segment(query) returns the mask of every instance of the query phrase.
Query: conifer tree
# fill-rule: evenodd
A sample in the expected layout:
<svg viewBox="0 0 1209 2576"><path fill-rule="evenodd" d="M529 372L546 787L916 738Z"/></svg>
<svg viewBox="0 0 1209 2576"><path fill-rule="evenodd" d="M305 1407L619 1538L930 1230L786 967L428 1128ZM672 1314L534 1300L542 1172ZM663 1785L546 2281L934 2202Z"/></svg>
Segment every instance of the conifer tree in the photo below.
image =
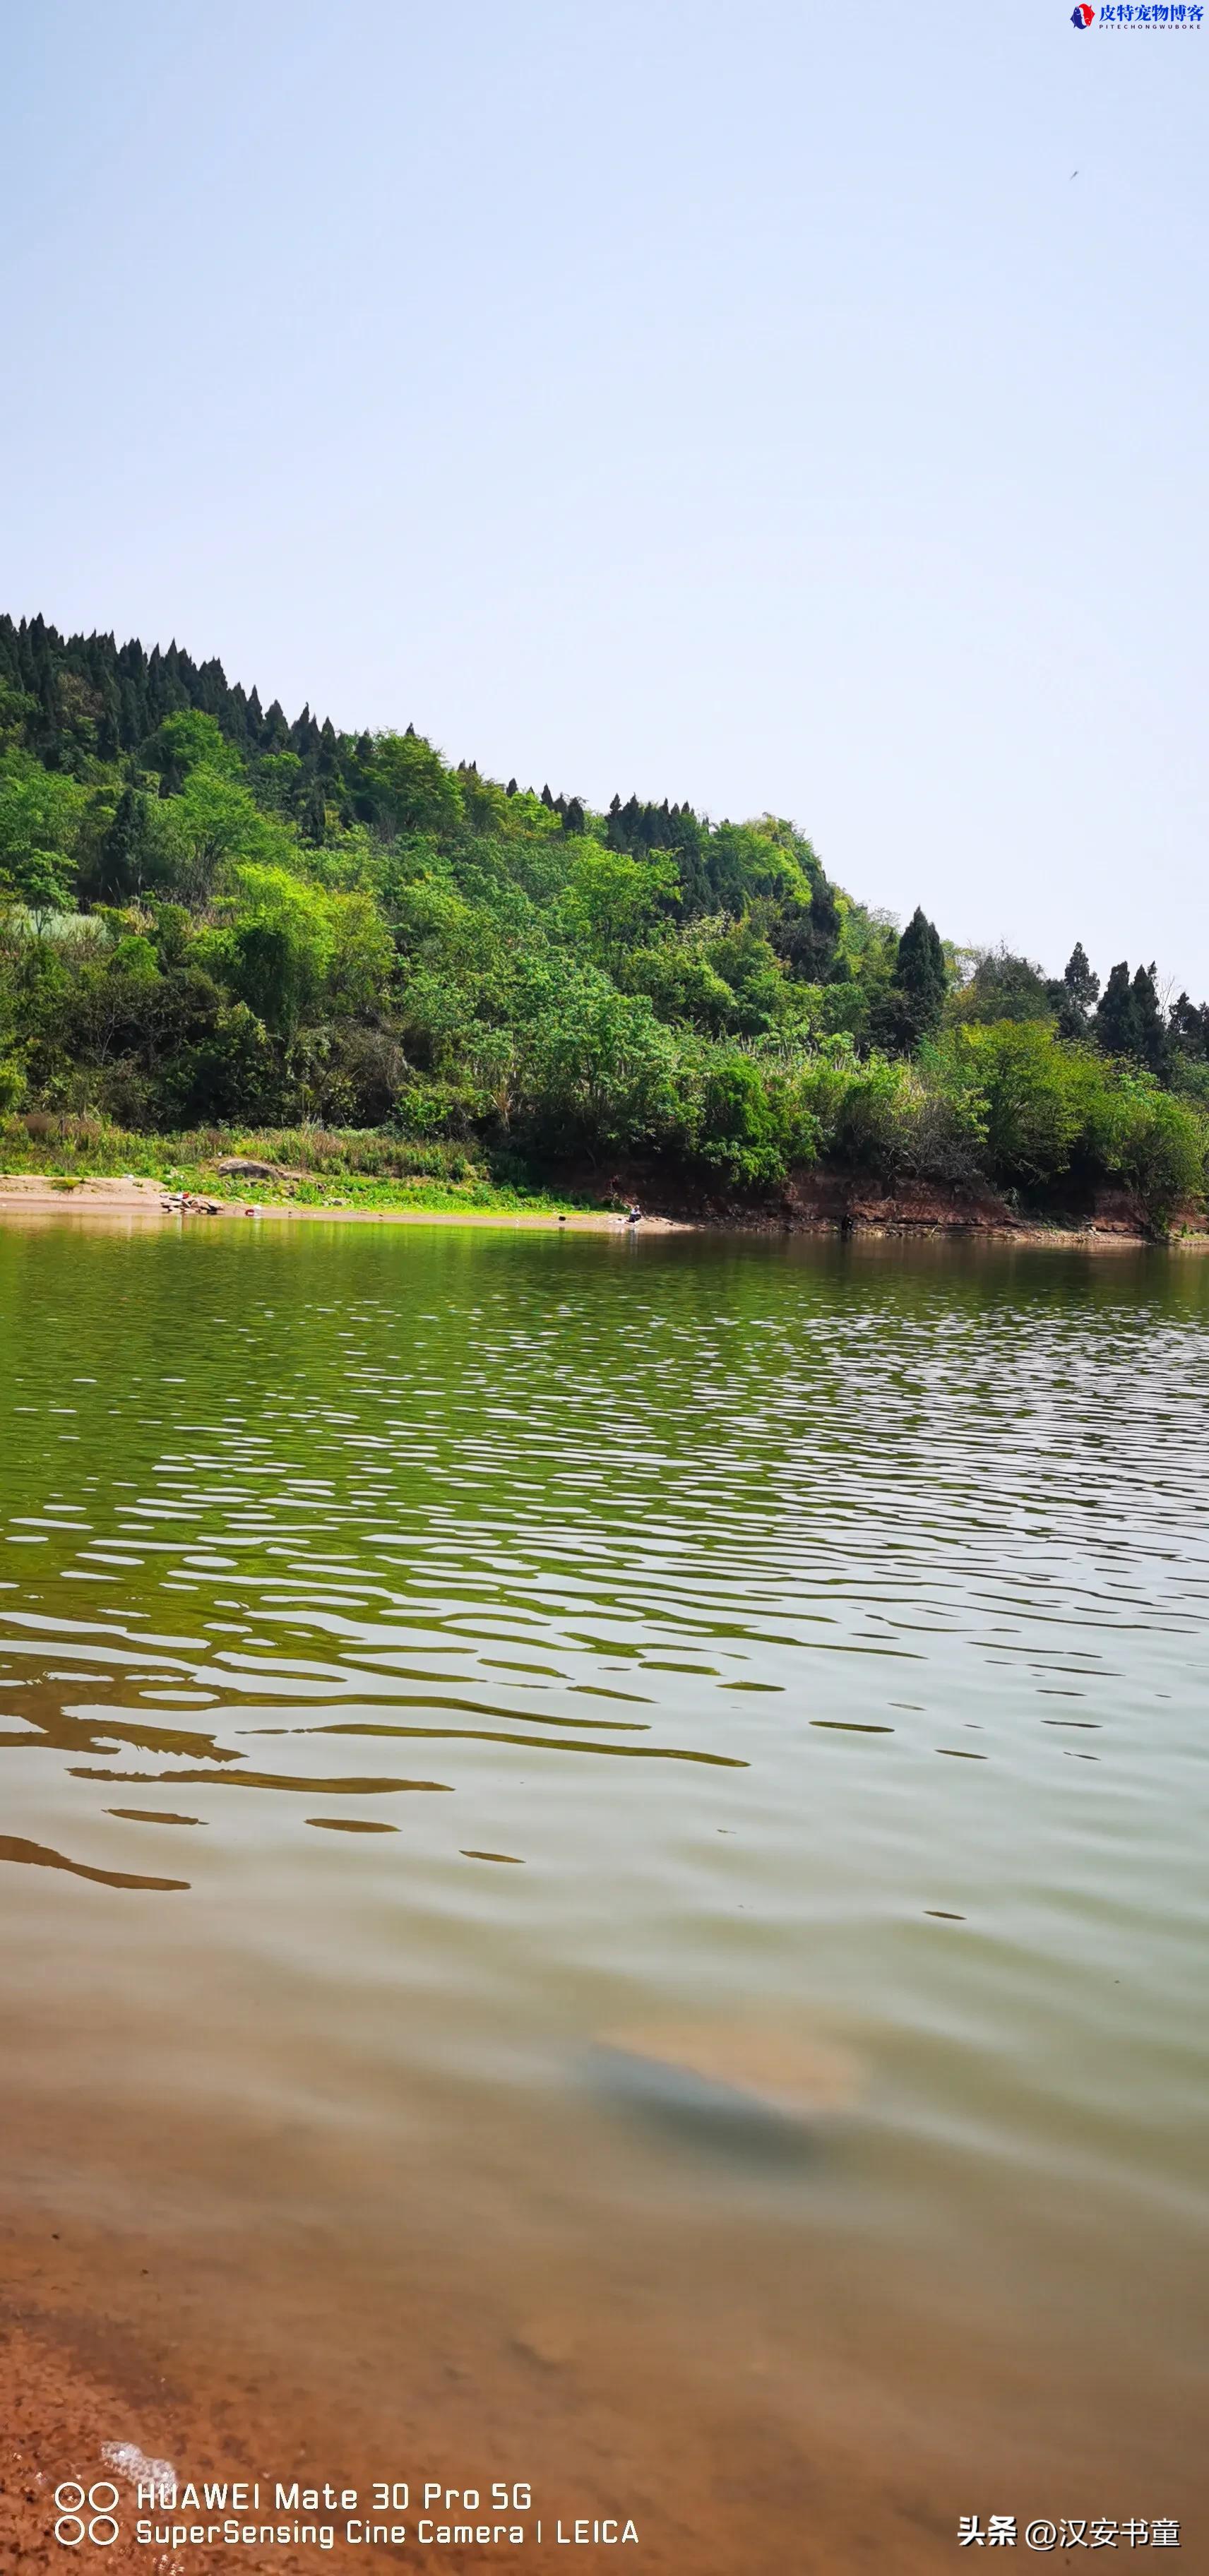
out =
<svg viewBox="0 0 1209 2576"><path fill-rule="evenodd" d="M128 752L137 748L150 730L148 712L141 688L133 677L124 675L119 684L119 736L122 750Z"/></svg>
<svg viewBox="0 0 1209 2576"><path fill-rule="evenodd" d="M305 800L299 820L299 828L303 837L316 845L322 845L326 830L326 803L320 783L317 779Z"/></svg>
<svg viewBox="0 0 1209 2576"><path fill-rule="evenodd" d="M1095 1016L1094 1033L1098 1045L1109 1054L1122 1056L1137 1055L1137 1028L1128 962L1122 961L1113 966Z"/></svg>
<svg viewBox="0 0 1209 2576"><path fill-rule="evenodd" d="M1155 965L1153 960L1148 968L1137 967L1131 987L1135 1049L1141 1062L1160 1079L1168 1069L1169 1051L1168 1034L1155 982Z"/></svg>
<svg viewBox="0 0 1209 2576"><path fill-rule="evenodd" d="M89 889L105 902L123 902L140 893L144 884L153 847L145 797L129 785L122 791L112 821L99 846L93 887Z"/></svg>
<svg viewBox="0 0 1209 2576"><path fill-rule="evenodd" d="M911 1052L939 1026L947 988L947 976L942 943L934 925L918 906L899 939L894 976L879 1019L879 1032L884 1042L900 1051Z"/></svg>
<svg viewBox="0 0 1209 2576"><path fill-rule="evenodd" d="M794 909L771 934L774 946L788 964L795 979L808 983L821 983L826 979L835 957L841 926L841 917L834 890L821 867L812 885L809 909Z"/></svg>
<svg viewBox="0 0 1209 2576"><path fill-rule="evenodd" d="M98 689L100 704L97 719L96 744L98 757L105 763L117 762L123 747L121 731L121 704L118 687L111 668L103 673Z"/></svg>
<svg viewBox="0 0 1209 2576"><path fill-rule="evenodd" d="M1209 1005L1195 1006L1185 990L1172 1007L1169 1025L1171 1038L1182 1057L1194 1061L1202 1061L1209 1053Z"/></svg>
<svg viewBox="0 0 1209 2576"><path fill-rule="evenodd" d="M1060 1036L1069 1040L1078 1040L1088 1035L1092 1013L1100 993L1100 980L1092 969L1082 943L1077 941L1060 979L1049 985L1049 996L1058 1013L1057 1029Z"/></svg>

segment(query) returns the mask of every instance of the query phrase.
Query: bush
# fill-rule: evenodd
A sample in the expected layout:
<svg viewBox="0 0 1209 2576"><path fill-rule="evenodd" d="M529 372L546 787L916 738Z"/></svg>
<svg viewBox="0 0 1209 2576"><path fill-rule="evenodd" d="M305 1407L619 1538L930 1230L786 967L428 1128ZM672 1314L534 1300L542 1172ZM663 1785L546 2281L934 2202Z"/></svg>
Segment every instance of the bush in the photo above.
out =
<svg viewBox="0 0 1209 2576"><path fill-rule="evenodd" d="M1094 1107L1094 1150L1103 1171L1126 1181L1153 1231L1165 1234L1180 1205L1200 1197L1206 1187L1206 1143L1209 1127L1185 1102L1163 1091L1148 1077L1117 1067L1115 1081L1107 1082Z"/></svg>
<svg viewBox="0 0 1209 2576"><path fill-rule="evenodd" d="M1049 1183L1069 1169L1072 1149L1086 1122L1089 1098L1101 1076L1088 1050L1061 1046L1045 1023L1032 1021L961 1025L925 1052L924 1072L930 1087L967 1111L985 1139L985 1163L993 1178L1009 1187Z"/></svg>
<svg viewBox="0 0 1209 2576"><path fill-rule="evenodd" d="M718 1051L705 1059L696 1108L695 1148L700 1160L724 1170L745 1186L774 1185L786 1178L788 1130L784 1101L770 1097L770 1087L761 1068L749 1055Z"/></svg>

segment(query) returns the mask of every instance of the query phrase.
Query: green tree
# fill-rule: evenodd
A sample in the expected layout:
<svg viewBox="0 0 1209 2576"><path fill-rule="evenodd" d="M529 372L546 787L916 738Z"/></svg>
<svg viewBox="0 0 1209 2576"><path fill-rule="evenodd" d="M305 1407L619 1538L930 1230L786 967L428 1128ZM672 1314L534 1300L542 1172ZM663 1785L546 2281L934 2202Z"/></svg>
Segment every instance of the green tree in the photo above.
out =
<svg viewBox="0 0 1209 2576"><path fill-rule="evenodd" d="M1007 1185L1028 1187L1053 1182L1069 1170L1074 1145L1085 1124L1089 1094L1095 1079L1094 1062L1081 1051L1062 1046L1043 1022L1000 1022L990 1025L967 1024L955 1030L924 1064L954 1096L967 1098L977 1109L985 1145L985 1163L993 1177Z"/></svg>
<svg viewBox="0 0 1209 2576"><path fill-rule="evenodd" d="M326 972L328 1004L335 1011L365 1016L383 1006L395 963L395 947L388 929L371 897L361 891L331 893L326 897L331 943Z"/></svg>
<svg viewBox="0 0 1209 2576"><path fill-rule="evenodd" d="M165 802L156 819L164 843L163 879L195 907L207 903L227 870L248 864L290 871L299 861L298 847L286 825L261 811L249 789L235 778L201 764L188 773L180 792Z"/></svg>
<svg viewBox="0 0 1209 2576"><path fill-rule="evenodd" d="M911 1053L939 1027L947 991L947 972L943 946L935 926L918 906L898 941L891 983L873 1018L873 1034L894 1052Z"/></svg>
<svg viewBox="0 0 1209 2576"><path fill-rule="evenodd" d="M1112 967L1095 1016L1094 1033L1098 1045L1107 1053L1119 1056L1137 1055L1139 1035L1128 963L1122 961Z"/></svg>
<svg viewBox="0 0 1209 2576"><path fill-rule="evenodd" d="M90 861L82 871L82 888L91 900L121 904L170 879L173 868L173 852L170 830L163 818L164 807L129 785L121 792L113 817L96 844Z"/></svg>
<svg viewBox="0 0 1209 2576"><path fill-rule="evenodd" d="M1164 1076L1168 1068L1170 1050L1167 1029L1157 991L1154 961L1147 968L1137 967L1131 986L1131 998L1135 1039L1134 1051L1142 1063L1160 1079Z"/></svg>
<svg viewBox="0 0 1209 2576"><path fill-rule="evenodd" d="M411 732L379 734L356 773L367 812L398 832L431 833L441 840L456 832L463 815L463 794L458 781L429 742Z"/></svg>
<svg viewBox="0 0 1209 2576"><path fill-rule="evenodd" d="M669 899L674 901L677 889L674 860L662 852L642 860L586 840L577 853L559 907L560 925L566 938L606 964L631 945Z"/></svg>
<svg viewBox="0 0 1209 2576"><path fill-rule="evenodd" d="M597 1150L651 1144L670 1131L676 1117L676 1045L671 1033L656 1020L645 998L621 995L606 977L589 967L552 962L527 966L516 991L517 1110L547 1147L562 1151L575 1144Z"/></svg>
<svg viewBox="0 0 1209 2576"><path fill-rule="evenodd" d="M647 994L659 1018L669 1024L682 1024L719 1035L734 1025L737 996L713 964L708 952L712 940L722 933L720 919L700 916L647 945L631 947L615 971L626 989Z"/></svg>
<svg viewBox="0 0 1209 2576"><path fill-rule="evenodd" d="M214 716L191 708L170 714L145 744L141 757L146 767L159 771L164 794L176 794L194 769L205 768L227 777L238 777L242 766L236 747L225 738Z"/></svg>
<svg viewBox="0 0 1209 2576"><path fill-rule="evenodd" d="M1109 1054L1133 1059L1161 1078L1167 1072L1170 1055L1170 1042L1157 991L1154 964L1138 967L1131 980L1127 962L1123 961L1113 967L1095 1018L1094 1033L1098 1044Z"/></svg>
<svg viewBox="0 0 1209 2576"><path fill-rule="evenodd" d="M794 978L806 983L821 983L829 977L835 962L844 921L834 889L820 868L812 883L808 906L789 899L781 908L769 934L773 947L789 968Z"/></svg>
<svg viewBox="0 0 1209 2576"><path fill-rule="evenodd" d="M69 908L74 890L76 847L88 802L87 791L73 779L48 770L30 753L14 746L0 755L0 885L38 912Z"/></svg>
<svg viewBox="0 0 1209 2576"><path fill-rule="evenodd" d="M989 1024L1004 1020L1023 1021L1051 1018L1054 1008L1053 988L1037 963L1002 946L997 949L978 952L972 976L954 999L954 1016Z"/></svg>
<svg viewBox="0 0 1209 2576"><path fill-rule="evenodd" d="M785 967L750 915L738 921L724 921L707 951L709 963L734 996L727 1024L739 1034L758 1035L774 1028L785 1017L789 1002L789 986Z"/></svg>
<svg viewBox="0 0 1209 2576"><path fill-rule="evenodd" d="M711 1049L704 1059L697 1112L697 1150L701 1160L724 1169L734 1181L750 1186L772 1185L786 1178L787 1121L764 1071L751 1056L733 1050Z"/></svg>
<svg viewBox="0 0 1209 2576"><path fill-rule="evenodd" d="M1082 943L1077 942L1065 967L1057 997L1059 1005L1058 1034L1066 1039L1079 1039L1087 1034L1091 1017L1100 993L1100 980L1091 967Z"/></svg>
<svg viewBox="0 0 1209 2576"><path fill-rule="evenodd" d="M1172 1042L1182 1057L1191 1061L1202 1061L1209 1056L1209 1005L1194 1006L1187 992L1183 990L1172 1008L1169 1025Z"/></svg>
<svg viewBox="0 0 1209 2576"><path fill-rule="evenodd" d="M209 952L230 986L272 1033L288 1037L319 999L334 954L335 936L331 902L320 889L309 886L280 867L243 863L232 872L232 894L226 899L230 925L216 937Z"/></svg>

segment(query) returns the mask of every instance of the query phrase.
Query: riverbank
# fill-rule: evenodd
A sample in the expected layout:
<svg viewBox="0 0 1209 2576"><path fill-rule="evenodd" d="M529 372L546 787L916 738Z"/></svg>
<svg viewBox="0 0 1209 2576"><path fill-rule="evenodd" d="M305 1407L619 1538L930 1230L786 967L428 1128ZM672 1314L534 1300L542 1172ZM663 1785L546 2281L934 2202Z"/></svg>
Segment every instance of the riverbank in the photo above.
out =
<svg viewBox="0 0 1209 2576"><path fill-rule="evenodd" d="M0 1174L0 1217L39 1216L122 1217L161 1221L167 1218L253 1218L257 1220L338 1220L342 1222L492 1226L525 1230L628 1231L628 1216L617 1210L513 1204L502 1195L497 1205L466 1201L450 1206L446 1195L434 1190L428 1199L419 1187L404 1205L380 1195L367 1204L335 1193L313 1200L294 1200L220 1187L183 1189L137 1176L86 1175L68 1180L29 1174ZM657 1216L643 1217L644 1230L664 1233L688 1231L684 1222Z"/></svg>
<svg viewBox="0 0 1209 2576"><path fill-rule="evenodd" d="M524 1231L629 1232L626 1210L551 1199L529 1204L510 1193L471 1198L419 1180L357 1189L352 1179L289 1196L261 1180L227 1172L189 1186L144 1175L0 1173L0 1219L62 1217L205 1221L216 1218L501 1227ZM641 1233L665 1235L704 1230L1002 1242L1095 1252L1134 1251L1156 1239L1130 1210L1116 1205L1093 1211L1084 1222L1019 1215L997 1200L980 1201L931 1188L896 1194L860 1193L823 1175L776 1205L681 1199L675 1213L657 1212L642 1198ZM1172 1229L1165 1248L1192 1253L1209 1251L1209 1231L1189 1219Z"/></svg>

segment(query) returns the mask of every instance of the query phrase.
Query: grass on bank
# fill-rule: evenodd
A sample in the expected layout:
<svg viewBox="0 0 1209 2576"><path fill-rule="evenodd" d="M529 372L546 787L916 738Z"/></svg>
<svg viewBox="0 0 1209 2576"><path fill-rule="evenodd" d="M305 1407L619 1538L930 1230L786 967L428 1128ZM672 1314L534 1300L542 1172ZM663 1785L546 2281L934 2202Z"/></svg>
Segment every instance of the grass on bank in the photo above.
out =
<svg viewBox="0 0 1209 2576"><path fill-rule="evenodd" d="M523 1170L501 1172L482 1154L453 1143L406 1143L373 1131L310 1129L270 1130L207 1128L162 1136L129 1131L102 1117L49 1116L0 1118L0 1173L41 1176L69 1188L89 1176L149 1178L168 1188L245 1204L290 1204L320 1207L455 1212L461 1209L536 1214L589 1211L600 1203L530 1183ZM272 1177L220 1173L219 1164L234 1158L274 1166Z"/></svg>

